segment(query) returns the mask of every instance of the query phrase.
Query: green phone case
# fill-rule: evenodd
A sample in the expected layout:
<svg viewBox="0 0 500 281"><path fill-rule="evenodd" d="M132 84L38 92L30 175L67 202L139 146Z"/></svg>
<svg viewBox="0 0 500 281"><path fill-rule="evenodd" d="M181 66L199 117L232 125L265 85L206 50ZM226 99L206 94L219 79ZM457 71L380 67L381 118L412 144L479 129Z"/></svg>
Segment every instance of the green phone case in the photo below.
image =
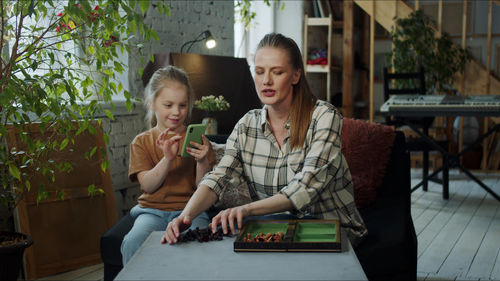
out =
<svg viewBox="0 0 500 281"><path fill-rule="evenodd" d="M202 144L202 134L204 134L206 128L206 124L190 124L187 129L186 136L182 147L181 154L182 157L190 157L192 156L188 154L186 150L187 147L192 147L192 146L188 144L192 141L195 142Z"/></svg>

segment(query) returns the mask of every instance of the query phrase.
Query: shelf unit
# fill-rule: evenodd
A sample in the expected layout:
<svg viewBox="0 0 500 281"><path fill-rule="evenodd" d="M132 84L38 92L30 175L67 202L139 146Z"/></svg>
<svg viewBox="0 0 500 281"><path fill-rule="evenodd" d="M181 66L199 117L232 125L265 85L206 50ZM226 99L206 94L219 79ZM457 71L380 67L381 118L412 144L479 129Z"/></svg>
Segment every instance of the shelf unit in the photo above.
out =
<svg viewBox="0 0 500 281"><path fill-rule="evenodd" d="M331 14L327 17L317 18L319 17L310 17L306 14L304 15L303 52L303 61L305 70L305 74L307 77L307 73L322 73L326 74L326 100L331 103L331 81L332 79L331 74L332 70L331 66L332 54L332 39L333 19ZM327 65L308 65L307 61L309 45L309 27L327 27L328 31L327 38Z"/></svg>
<svg viewBox="0 0 500 281"><path fill-rule="evenodd" d="M336 65L333 60L335 56L334 41L338 36L334 34L334 30L343 29L343 21L334 21L331 14L327 17L309 17L305 13L304 18L303 45L303 59L306 77L308 73L314 73L325 74L326 80L325 100L332 103L332 89L335 91L333 75L335 73L341 73L343 69L340 65ZM318 27L327 28L325 39L327 50L327 65L308 65L307 62L308 51L311 44L310 36L310 32L315 31L312 29ZM336 91L341 91L340 87L337 87ZM338 81L342 80L339 75Z"/></svg>

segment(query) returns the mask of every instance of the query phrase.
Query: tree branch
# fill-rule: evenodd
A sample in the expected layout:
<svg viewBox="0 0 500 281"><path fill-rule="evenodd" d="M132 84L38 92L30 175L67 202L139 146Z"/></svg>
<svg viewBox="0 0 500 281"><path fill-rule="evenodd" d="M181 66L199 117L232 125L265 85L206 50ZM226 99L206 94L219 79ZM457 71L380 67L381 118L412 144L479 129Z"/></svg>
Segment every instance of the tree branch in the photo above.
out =
<svg viewBox="0 0 500 281"><path fill-rule="evenodd" d="M5 22L4 18L6 17L7 12L4 7L4 2L2 1L0 1L0 8L2 12L1 22L0 39L0 80L3 76L3 67L4 63L2 58L1 57L3 51L4 45ZM0 111L1 113L1 109Z"/></svg>

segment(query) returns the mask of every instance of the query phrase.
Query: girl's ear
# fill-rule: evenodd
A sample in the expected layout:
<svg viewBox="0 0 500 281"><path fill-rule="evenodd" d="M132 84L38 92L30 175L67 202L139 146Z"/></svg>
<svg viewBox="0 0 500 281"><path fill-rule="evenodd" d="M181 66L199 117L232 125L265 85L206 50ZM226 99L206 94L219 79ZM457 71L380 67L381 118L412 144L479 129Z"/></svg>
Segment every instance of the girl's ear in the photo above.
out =
<svg viewBox="0 0 500 281"><path fill-rule="evenodd" d="M295 85L299 82L301 75L301 69L298 69L294 71L293 77L292 84Z"/></svg>

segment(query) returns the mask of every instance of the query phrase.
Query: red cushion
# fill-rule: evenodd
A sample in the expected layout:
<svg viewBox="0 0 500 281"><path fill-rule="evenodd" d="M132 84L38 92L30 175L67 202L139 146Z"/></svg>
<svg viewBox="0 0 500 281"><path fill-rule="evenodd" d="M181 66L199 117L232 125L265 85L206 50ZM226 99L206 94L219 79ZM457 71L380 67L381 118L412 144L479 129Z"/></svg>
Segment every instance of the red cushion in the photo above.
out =
<svg viewBox="0 0 500 281"><path fill-rule="evenodd" d="M391 146L394 140L395 133L392 127L375 123L370 123L362 120L358 120L350 118L344 118L341 135L342 143L342 151L349 166L353 181L354 189L355 203L358 208L368 205L376 198L376 193L377 189L382 183L386 166L390 158Z"/></svg>

